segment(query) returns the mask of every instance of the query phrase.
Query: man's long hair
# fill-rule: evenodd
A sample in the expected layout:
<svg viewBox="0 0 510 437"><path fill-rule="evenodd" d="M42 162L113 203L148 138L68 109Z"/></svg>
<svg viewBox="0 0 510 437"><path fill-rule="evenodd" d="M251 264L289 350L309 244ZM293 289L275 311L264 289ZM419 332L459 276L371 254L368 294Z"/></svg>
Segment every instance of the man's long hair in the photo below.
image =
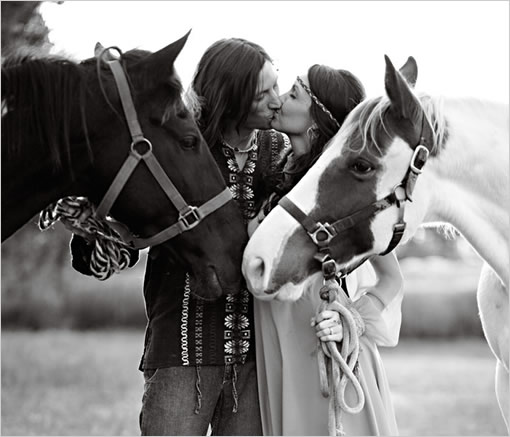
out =
<svg viewBox="0 0 510 437"><path fill-rule="evenodd" d="M187 92L186 100L192 111L206 141L211 148L221 140L221 132L228 126L234 125L237 129L244 124L250 111L257 89L259 74L266 61L273 61L263 48L252 42L238 38L231 38L217 41L208 48L199 62L190 87Z"/></svg>

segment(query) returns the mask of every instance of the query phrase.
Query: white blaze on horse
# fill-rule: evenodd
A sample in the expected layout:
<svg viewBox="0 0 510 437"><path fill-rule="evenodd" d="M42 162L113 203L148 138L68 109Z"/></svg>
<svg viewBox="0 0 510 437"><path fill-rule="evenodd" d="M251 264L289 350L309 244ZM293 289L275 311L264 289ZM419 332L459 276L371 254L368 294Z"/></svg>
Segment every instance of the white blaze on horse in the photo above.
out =
<svg viewBox="0 0 510 437"><path fill-rule="evenodd" d="M412 238L419 226L449 223L458 230L485 262L479 284L477 297L484 334L497 360L496 373L496 393L507 427L509 427L509 226L509 118L508 105L468 98L447 98L416 94L413 90L417 75L417 64L412 57L398 72L386 56L385 96L363 101L350 115L313 167L262 223L251 238L244 254L243 271L252 294L263 299L297 300L313 275L321 270L316 243L322 246L344 274L350 272L366 259L393 249L396 245Z"/></svg>

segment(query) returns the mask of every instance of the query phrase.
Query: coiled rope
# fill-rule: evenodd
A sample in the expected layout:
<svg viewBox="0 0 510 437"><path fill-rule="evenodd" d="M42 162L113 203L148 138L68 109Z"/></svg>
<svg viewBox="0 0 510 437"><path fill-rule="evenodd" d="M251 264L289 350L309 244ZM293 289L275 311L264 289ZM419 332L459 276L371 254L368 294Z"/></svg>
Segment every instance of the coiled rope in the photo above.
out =
<svg viewBox="0 0 510 437"><path fill-rule="evenodd" d="M364 331L365 325L359 313L354 308L351 301L343 292L339 292L339 286L335 279L327 280L319 292L322 300L317 311L317 315L324 310L333 310L339 313L343 331L343 338L341 342L341 348L339 352L337 342L333 341L324 342L319 340L318 358L321 392L324 397L329 397L328 420L329 436L340 436L345 435L342 423L342 412L353 414L359 413L363 409L365 402L364 394L358 376L358 361L360 349L359 338ZM349 383L351 383L357 396L357 403L351 406L346 403L345 392ZM340 299L344 300L343 304Z"/></svg>
<svg viewBox="0 0 510 437"><path fill-rule="evenodd" d="M100 280L105 280L129 266L131 258L131 254L117 232L109 226L107 222L96 219L94 215L95 207L87 198L70 196L61 199L45 208L39 215L39 228L44 231L50 227L59 220L88 235L87 240L93 240L94 246L92 250L89 267L92 275Z"/></svg>

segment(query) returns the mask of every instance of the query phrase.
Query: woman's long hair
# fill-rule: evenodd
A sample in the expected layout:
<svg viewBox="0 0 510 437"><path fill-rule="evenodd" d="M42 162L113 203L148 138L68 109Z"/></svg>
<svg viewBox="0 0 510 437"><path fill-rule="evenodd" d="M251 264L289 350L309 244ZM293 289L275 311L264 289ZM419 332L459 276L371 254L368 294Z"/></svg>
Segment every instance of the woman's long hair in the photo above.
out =
<svg viewBox="0 0 510 437"><path fill-rule="evenodd" d="M364 87L358 78L347 70L336 69L323 65L315 64L309 68L307 73L311 91L328 110L332 115L339 125L318 105L312 99L311 110L311 116L317 126L310 133L311 148L309 153L296 158L293 168L293 174L286 178L281 186L282 195L290 190L301 178L313 164L322 152L325 145L337 133L347 116L365 97Z"/></svg>
<svg viewBox="0 0 510 437"><path fill-rule="evenodd" d="M208 48L200 60L193 78L190 88L187 92L186 100L191 109L207 143L212 147L221 139L221 131L233 123L237 130L246 121L257 90L258 76L266 61L273 61L262 47L252 42L239 38L231 38L217 41Z"/></svg>

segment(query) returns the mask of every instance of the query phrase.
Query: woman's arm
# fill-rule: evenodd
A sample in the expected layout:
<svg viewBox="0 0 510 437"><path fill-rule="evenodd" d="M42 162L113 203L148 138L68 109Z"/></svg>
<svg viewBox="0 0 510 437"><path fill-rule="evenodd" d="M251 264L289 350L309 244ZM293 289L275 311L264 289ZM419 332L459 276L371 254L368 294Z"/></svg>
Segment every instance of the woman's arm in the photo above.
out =
<svg viewBox="0 0 510 437"><path fill-rule="evenodd" d="M353 302L353 311L357 313L357 317L361 317L366 335L378 344L385 346L395 345L398 341L401 317L400 312L400 303L403 292L403 277L396 256L392 253L385 256L374 257L371 261L377 277L376 284L366 290L359 300ZM311 325L315 327L317 337L322 341L341 341L343 337L342 327L339 321L339 314L335 311L325 310L312 319ZM389 312L384 310L392 304ZM397 302L396 297L400 297Z"/></svg>
<svg viewBox="0 0 510 437"><path fill-rule="evenodd" d="M404 279L396 256L393 252L385 256L377 256L371 259L370 261L375 271L377 277L377 281L375 285L367 289L366 294L372 295L375 306L381 311L388 306L390 302L394 299L397 294L402 291Z"/></svg>

